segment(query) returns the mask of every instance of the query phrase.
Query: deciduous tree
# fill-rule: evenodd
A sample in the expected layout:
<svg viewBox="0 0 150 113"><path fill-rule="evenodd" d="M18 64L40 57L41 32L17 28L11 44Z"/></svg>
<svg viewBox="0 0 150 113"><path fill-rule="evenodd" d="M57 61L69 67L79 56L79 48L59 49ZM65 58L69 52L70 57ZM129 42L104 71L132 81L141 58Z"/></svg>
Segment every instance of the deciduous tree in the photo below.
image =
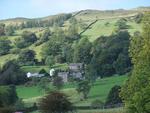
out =
<svg viewBox="0 0 150 113"><path fill-rule="evenodd" d="M40 103L39 104L40 111L43 113L68 113L73 111L73 107L72 103L71 103L66 95L60 92L57 91L53 91L48 94L48 95L41 99Z"/></svg>
<svg viewBox="0 0 150 113"><path fill-rule="evenodd" d="M132 73L129 79L126 83L126 84L122 89L121 95L125 103L125 105L129 113L148 113L150 110L150 71L150 13L146 13L144 17L142 22L143 24L143 29L142 36L141 38L137 37L133 37L131 38L130 53L134 67L133 68Z"/></svg>
<svg viewBox="0 0 150 113"><path fill-rule="evenodd" d="M77 85L77 89L76 87L77 92L82 94L81 97L82 95L81 100L83 99L87 99L87 96L90 91L91 87L90 83L86 80L82 81L80 81Z"/></svg>
<svg viewBox="0 0 150 113"><path fill-rule="evenodd" d="M10 46L11 43L10 40L9 40L5 37L0 37L0 56L3 55L7 54L11 48L11 44Z"/></svg>

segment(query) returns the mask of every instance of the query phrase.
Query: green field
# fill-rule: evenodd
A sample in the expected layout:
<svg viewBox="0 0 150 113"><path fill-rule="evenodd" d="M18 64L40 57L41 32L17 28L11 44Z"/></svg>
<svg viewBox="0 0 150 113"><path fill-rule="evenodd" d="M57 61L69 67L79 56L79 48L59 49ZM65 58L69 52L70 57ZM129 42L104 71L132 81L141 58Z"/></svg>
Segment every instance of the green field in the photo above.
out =
<svg viewBox="0 0 150 113"><path fill-rule="evenodd" d="M105 101L110 90L114 85L122 85L127 78L127 76L118 76L114 77L106 78L99 80L97 80L92 87L87 100L83 101L81 101L79 100L79 96L77 92L74 90L74 93L72 90L72 94L69 94L73 96L71 97L74 98L74 101L76 105L84 106L92 104L91 103L91 102L97 99L101 100L101 101L105 102ZM67 91L70 93L71 93L71 91Z"/></svg>
<svg viewBox="0 0 150 113"><path fill-rule="evenodd" d="M91 40L89 41L93 41L99 37L103 35L108 36L109 34L110 36L113 31L115 27L114 25L116 21L116 19L108 19L106 20L101 20L97 21L94 25L92 25L90 29L87 30L81 35L86 36ZM105 23L107 23L108 21L109 23L106 27Z"/></svg>
<svg viewBox="0 0 150 113"><path fill-rule="evenodd" d="M107 96L111 88L115 85L122 85L125 81L127 78L127 76L113 76L115 77L111 77L97 80L92 87L90 92L88 96L88 99L83 101L80 101L80 96L75 89L76 85L76 83L69 83L65 84L63 89L62 90L63 92L67 94L73 103L78 106L79 104L79 106L83 106L90 105L92 101L95 101L93 100L98 99L104 102L105 102ZM44 96L44 92L40 91L38 87L37 86L29 87L21 86L17 86L17 93L19 97L23 99L23 100L26 104L28 103L32 103L37 102L37 100L43 96ZM51 84L50 87L52 87Z"/></svg>
<svg viewBox="0 0 150 113"><path fill-rule="evenodd" d="M111 19L107 18L109 19L99 20L88 29L81 35L83 36L87 36L91 42L92 41L93 41L97 39L98 37L103 36L107 36L111 35L114 31L116 27L115 24L118 19L118 18ZM129 28L127 29L132 36L134 32L137 31L141 31L141 25L136 23L133 21L129 21L128 20L127 25L129 25Z"/></svg>

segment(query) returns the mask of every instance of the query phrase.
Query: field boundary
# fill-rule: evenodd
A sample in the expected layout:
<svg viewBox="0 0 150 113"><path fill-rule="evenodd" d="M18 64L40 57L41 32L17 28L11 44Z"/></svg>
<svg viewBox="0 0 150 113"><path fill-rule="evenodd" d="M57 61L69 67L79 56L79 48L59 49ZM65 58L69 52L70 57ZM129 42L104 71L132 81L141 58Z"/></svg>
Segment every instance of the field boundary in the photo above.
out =
<svg viewBox="0 0 150 113"><path fill-rule="evenodd" d="M95 21L91 23L82 31L81 31L79 35L81 35L86 31L99 20L95 20Z"/></svg>

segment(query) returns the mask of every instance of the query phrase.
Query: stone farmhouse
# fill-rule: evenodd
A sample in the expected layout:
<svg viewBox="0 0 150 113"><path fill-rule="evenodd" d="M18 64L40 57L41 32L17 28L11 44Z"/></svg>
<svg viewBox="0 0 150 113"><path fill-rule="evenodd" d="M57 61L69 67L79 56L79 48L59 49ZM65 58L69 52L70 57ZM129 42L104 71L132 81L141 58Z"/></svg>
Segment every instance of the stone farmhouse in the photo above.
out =
<svg viewBox="0 0 150 113"><path fill-rule="evenodd" d="M58 74L57 75L61 77L62 77L62 78L64 82L68 82L68 78L71 77L74 79L83 79L84 71L84 64L82 63L72 63L68 65L69 68L67 72L58 72Z"/></svg>
<svg viewBox="0 0 150 113"><path fill-rule="evenodd" d="M58 72L58 76L61 77L64 83L68 82L68 78L69 74L68 72Z"/></svg>
<svg viewBox="0 0 150 113"><path fill-rule="evenodd" d="M69 64L68 65L68 71L61 71L57 73L57 76L62 77L63 81L64 82L68 82L68 79L69 77L75 79L84 79L83 76L85 72L84 71L84 64L82 63L71 63ZM46 76L44 74L34 73L27 72L29 73L26 74L28 78L33 77L41 77ZM50 71L50 76L52 77L54 75L55 71L56 70L52 69Z"/></svg>
<svg viewBox="0 0 150 113"><path fill-rule="evenodd" d="M70 64L69 65L69 76L74 77L72 78L82 79L84 74L84 64L82 63L72 63Z"/></svg>

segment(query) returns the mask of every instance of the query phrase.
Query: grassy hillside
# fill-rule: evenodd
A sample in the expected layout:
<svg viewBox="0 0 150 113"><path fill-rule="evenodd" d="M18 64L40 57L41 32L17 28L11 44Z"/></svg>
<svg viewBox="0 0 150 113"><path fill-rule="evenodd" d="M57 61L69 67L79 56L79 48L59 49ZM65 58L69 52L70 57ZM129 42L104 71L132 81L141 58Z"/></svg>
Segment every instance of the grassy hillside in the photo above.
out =
<svg viewBox="0 0 150 113"><path fill-rule="evenodd" d="M76 15L75 16L77 19L86 21L90 21L95 19L99 19L112 18L119 18L132 16L136 15L139 11L131 10L126 10L121 9L117 10L106 10L102 11L96 10L85 10L81 11Z"/></svg>
<svg viewBox="0 0 150 113"><path fill-rule="evenodd" d="M99 37L103 35L106 36L107 36L111 35L114 31L115 27L116 28L115 24L118 19L119 18L112 18L114 19L106 18L108 19L103 19L99 20L88 29L82 34L82 36L86 36L91 40L89 41L93 41ZM141 31L141 25L136 23L133 21L129 21L128 20L127 25L129 25L129 29L127 29L131 34L132 36L135 31Z"/></svg>
<svg viewBox="0 0 150 113"><path fill-rule="evenodd" d="M77 12L72 13L73 16L71 17L75 17L78 21L84 23L82 24L91 25L85 29L79 29L79 33L83 32L81 35L81 37L88 37L90 41L93 41L99 37L103 35L105 35L107 36L113 33L116 26L115 27L115 23L118 19L122 18L126 18L128 20L127 23L129 25L129 29L128 30L131 34L131 35L136 31L141 31L141 25L136 23L135 21L129 19L129 18L133 18L135 16L140 12L143 11L143 10L143 7L141 11L139 7L138 9L130 10L110 10L106 11L92 10L84 10ZM37 36L39 38L40 38L39 34L41 34L45 28L41 27L38 27L34 28L27 28L20 30L16 30L14 34L14 36L8 36L8 39L12 42L12 46L14 46L15 39L19 38L21 35L23 31L30 31L34 32ZM11 24L18 24L22 22L24 22L32 19L22 18L13 18L15 19L0 20L0 23L5 23L6 25ZM34 44L27 48L34 50L36 53L36 57L40 62L42 58L41 51L42 53L42 48L44 44L37 46L35 46ZM17 55L7 54L9 55L0 56L0 65L3 65L7 60L17 58ZM49 20L57 17L64 14L57 14L59 15L54 15L41 18L34 18L36 19L45 20ZM68 21L69 20L65 21L64 25L62 28L66 29L69 26ZM54 28L50 27L51 30L54 30L52 29ZM148 8L144 8L145 9L150 9ZM92 23L94 24L91 24Z"/></svg>

